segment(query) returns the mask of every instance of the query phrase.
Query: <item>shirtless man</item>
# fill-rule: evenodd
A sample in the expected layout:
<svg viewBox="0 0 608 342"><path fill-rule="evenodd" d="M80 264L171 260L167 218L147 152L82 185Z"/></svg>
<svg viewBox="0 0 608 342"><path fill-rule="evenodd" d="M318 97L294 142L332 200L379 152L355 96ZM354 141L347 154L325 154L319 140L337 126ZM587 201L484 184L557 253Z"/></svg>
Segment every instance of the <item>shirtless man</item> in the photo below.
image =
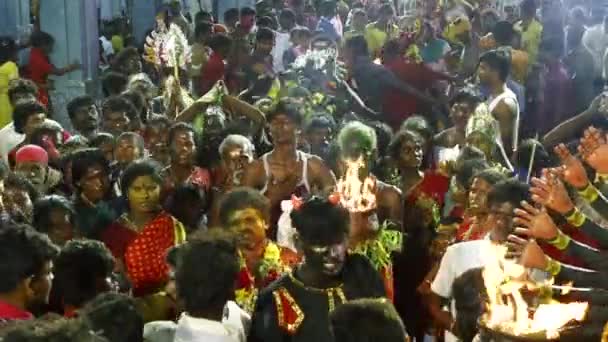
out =
<svg viewBox="0 0 608 342"><path fill-rule="evenodd" d="M488 108L491 113L498 122L500 128L502 144L509 157L517 148L519 124L519 105L516 95L511 90L507 88L506 82L510 72L511 63L509 54L504 50L499 49L490 51L481 56L479 67L479 77L481 84L489 88L490 94L488 101Z"/></svg>
<svg viewBox="0 0 608 342"><path fill-rule="evenodd" d="M269 127L269 132L273 142L274 149L249 165L242 179L242 184L259 190L270 200L272 209L271 230L267 235L272 239L276 239L276 224L281 212L280 207L281 201L289 199L293 194L301 196L305 193L320 193L333 191L335 183L335 176L319 157L309 155L297 149L297 138L302 122L302 115L295 106L284 99L277 104L276 108L267 115L267 120Z"/></svg>

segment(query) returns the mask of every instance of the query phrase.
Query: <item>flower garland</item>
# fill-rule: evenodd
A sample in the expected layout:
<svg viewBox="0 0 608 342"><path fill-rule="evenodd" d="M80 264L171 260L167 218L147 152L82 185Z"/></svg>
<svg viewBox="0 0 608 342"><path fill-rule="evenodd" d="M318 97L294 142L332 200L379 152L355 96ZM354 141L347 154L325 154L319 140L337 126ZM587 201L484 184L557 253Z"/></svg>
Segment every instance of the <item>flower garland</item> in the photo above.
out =
<svg viewBox="0 0 608 342"><path fill-rule="evenodd" d="M281 274L288 271L288 267L284 265L281 259L281 252L279 247L273 242L269 242L265 248L263 256L257 267L257 272L250 270L242 253L239 250L240 270L237 279L237 287L235 294L237 304L247 312L252 313L257 299L258 289L256 286L256 276L260 284L264 287L268 285L280 277Z"/></svg>
<svg viewBox="0 0 608 342"><path fill-rule="evenodd" d="M390 222L384 222L379 229L379 234L374 239L370 239L360 243L349 251L352 253L359 254L366 257L378 271L392 266L391 253L401 251L403 240L403 233L398 231L388 229Z"/></svg>

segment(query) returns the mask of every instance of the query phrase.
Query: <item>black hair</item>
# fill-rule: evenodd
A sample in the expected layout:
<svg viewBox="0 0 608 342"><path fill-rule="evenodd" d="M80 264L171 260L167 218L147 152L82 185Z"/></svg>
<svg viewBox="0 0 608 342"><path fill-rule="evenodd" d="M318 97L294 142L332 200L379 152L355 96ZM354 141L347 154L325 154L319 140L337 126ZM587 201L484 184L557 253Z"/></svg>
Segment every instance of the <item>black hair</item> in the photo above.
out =
<svg viewBox="0 0 608 342"><path fill-rule="evenodd" d="M108 143L115 144L115 138L112 134L104 132L99 132L91 139L89 143L92 148L100 148L103 144Z"/></svg>
<svg viewBox="0 0 608 342"><path fill-rule="evenodd" d="M143 328L144 324L142 316L138 311L135 300L127 295L111 292L107 292L99 295L87 304L81 312L84 320L86 320L91 327L93 331L99 331L108 341L115 342L143 342Z"/></svg>
<svg viewBox="0 0 608 342"><path fill-rule="evenodd" d="M208 22L212 24L213 18L212 12L211 14L210 12L203 10L201 10L195 14L195 19L194 17L195 24L197 27L200 23L204 22Z"/></svg>
<svg viewBox="0 0 608 342"><path fill-rule="evenodd" d="M222 308L228 300L234 296L234 285L240 268L236 245L231 239L216 239L209 239L193 240L180 247L177 269L175 276L178 295L184 305L186 312L194 313L201 312L211 309Z"/></svg>
<svg viewBox="0 0 608 342"><path fill-rule="evenodd" d="M240 15L243 16L247 16L256 15L256 10L250 7L242 7L240 11Z"/></svg>
<svg viewBox="0 0 608 342"><path fill-rule="evenodd" d="M59 209L64 211L69 214L69 218L72 223L74 219L75 212L71 202L65 197L58 195L48 195L50 196L45 196L37 200L34 204L33 227L36 228L39 232L46 233L51 224L50 220L50 216L53 211Z"/></svg>
<svg viewBox="0 0 608 342"><path fill-rule="evenodd" d="M466 103L470 105L474 110L482 101L480 94L474 89L470 87L466 87L457 91L457 93L452 97L450 101L450 105L454 105L456 103Z"/></svg>
<svg viewBox="0 0 608 342"><path fill-rule="evenodd" d="M263 28L272 29L270 30L276 29L277 24L273 17L268 16L258 17L256 24L258 28Z"/></svg>
<svg viewBox="0 0 608 342"><path fill-rule="evenodd" d="M296 15L294 11L293 10L289 8L286 8L282 10L279 16L291 20L295 23L296 19Z"/></svg>
<svg viewBox="0 0 608 342"><path fill-rule="evenodd" d="M12 103L16 94L23 93L30 94L36 96L38 92L38 87L32 80L21 78L20 78L9 81L8 92L9 99Z"/></svg>
<svg viewBox="0 0 608 342"><path fill-rule="evenodd" d="M46 113L46 109L43 105L36 101L24 101L16 104L13 111L13 118L14 128L17 133L24 134L24 129L28 120L30 116L40 113Z"/></svg>
<svg viewBox="0 0 608 342"><path fill-rule="evenodd" d="M398 39L391 39L386 42L382 50L383 56L386 57L398 57L402 55L404 49Z"/></svg>
<svg viewBox="0 0 608 342"><path fill-rule="evenodd" d="M347 50L352 52L353 56L357 57L360 56L369 56L369 50L367 42L363 36L358 35L346 40L345 47Z"/></svg>
<svg viewBox="0 0 608 342"><path fill-rule="evenodd" d="M461 185L466 190L470 189L471 184L473 179L475 175L489 168L488 164L485 160L481 159L471 159L463 162L456 172L456 179L457 183Z"/></svg>
<svg viewBox="0 0 608 342"><path fill-rule="evenodd" d="M184 206L193 203L200 203L204 209L207 206L205 192L201 190L201 188L191 182L187 182L176 187L165 203L166 210L179 221L187 226L194 222L188 222L185 212L189 207ZM193 229L198 227L186 227Z"/></svg>
<svg viewBox="0 0 608 342"><path fill-rule="evenodd" d="M456 326L459 332L459 338L464 342L472 342L478 332L478 320L483 313L487 297L482 268L474 268L465 272L457 278L452 285L452 297L454 298L456 313Z"/></svg>
<svg viewBox="0 0 608 342"><path fill-rule="evenodd" d="M135 180L139 177L145 176L149 176L156 182L160 185L164 182L161 176L161 172L162 168L159 164L152 160L137 160L128 165L126 169L123 172L121 178L121 189L122 193L126 194L129 188Z"/></svg>
<svg viewBox="0 0 608 342"><path fill-rule="evenodd" d="M75 98L70 101L67 105L67 111L70 119L73 120L76 114L76 111L81 108L86 106L87 107L92 106L90 105L95 105L95 101L94 100L91 96L87 95L83 95Z"/></svg>
<svg viewBox="0 0 608 342"><path fill-rule="evenodd" d="M336 2L331 0L325 0L320 4L319 9L319 14L326 17L334 14L336 10Z"/></svg>
<svg viewBox="0 0 608 342"><path fill-rule="evenodd" d="M195 142L196 144L196 138L194 129L192 125L183 122L179 122L174 124L170 127L168 134L168 142L170 146L172 145L176 135L180 132L188 132L193 134Z"/></svg>
<svg viewBox="0 0 608 342"><path fill-rule="evenodd" d="M503 20L496 23L492 30L492 34L494 39L499 46L507 45L511 45L513 40L514 32L513 24L508 21Z"/></svg>
<svg viewBox="0 0 608 342"><path fill-rule="evenodd" d="M32 203L36 202L40 194L29 180L29 179L16 175L18 174L11 173L4 181L4 188L17 188L26 191Z"/></svg>
<svg viewBox="0 0 608 342"><path fill-rule="evenodd" d="M194 33L194 37L198 38L199 37L205 34L211 34L213 29L213 23L205 21L201 21L203 22L197 22Z"/></svg>
<svg viewBox="0 0 608 342"><path fill-rule="evenodd" d="M386 124L380 121L373 121L368 123L369 126L374 129L377 139L377 145L378 155L382 157L386 156L388 152L389 145L392 140L394 135L391 127Z"/></svg>
<svg viewBox="0 0 608 342"><path fill-rule="evenodd" d="M37 319L17 322L8 326L5 330L3 336L3 341L10 342L69 342L73 341L86 342L109 342L92 330L86 322L81 319L71 319L60 317L55 318L49 314L41 319Z"/></svg>
<svg viewBox="0 0 608 342"><path fill-rule="evenodd" d="M258 191L245 187L239 187L241 188L236 188L225 194L222 198L219 205L219 209L220 223L224 226L228 225L230 217L235 211L250 208L252 208L260 212L269 223L270 217L270 203L268 199Z"/></svg>
<svg viewBox="0 0 608 342"><path fill-rule="evenodd" d="M124 91L127 87L128 83L128 77L122 73L118 72L110 71L105 74L102 78L102 89L105 97L113 96L118 95Z"/></svg>
<svg viewBox="0 0 608 342"><path fill-rule="evenodd" d="M54 270L53 289L61 299L64 305L70 305L80 308L89 301L95 298L99 290L99 282L103 281L110 276L114 267L114 259L112 254L102 242L93 240L71 240L64 246L54 262Z"/></svg>
<svg viewBox="0 0 608 342"><path fill-rule="evenodd" d="M507 177L504 173L494 168L488 168L478 172L474 175L473 174L473 179L478 178L483 180L492 186L497 184L502 181L506 181Z"/></svg>
<svg viewBox="0 0 608 342"><path fill-rule="evenodd" d="M274 109L268 113L265 120L269 123L275 118L280 115L284 115L294 122L297 126L301 125L303 120L303 116L297 105L288 99L284 98L285 99L281 99Z"/></svg>
<svg viewBox="0 0 608 342"><path fill-rule="evenodd" d="M42 31L36 31L31 35L30 39L30 43L32 47L37 48L41 48L48 45L53 44L54 44L55 40L49 33Z"/></svg>
<svg viewBox="0 0 608 342"><path fill-rule="evenodd" d="M326 128L333 132L336 128L335 123L331 117L325 114L319 114L313 116L310 120L305 126L304 131L305 133L309 133L316 129L322 129Z"/></svg>
<svg viewBox="0 0 608 342"><path fill-rule="evenodd" d="M238 21L239 15L239 9L235 8L231 8L227 10L223 13L224 22Z"/></svg>
<svg viewBox="0 0 608 342"><path fill-rule="evenodd" d="M495 205L500 205L504 203L509 203L515 207L519 207L522 201L528 201L530 196L529 191L529 185L514 178L511 178L495 184L491 191L489 192L487 201L490 206Z"/></svg>
<svg viewBox="0 0 608 342"><path fill-rule="evenodd" d="M137 120L141 121L142 123L146 123L148 119L148 109L146 103L146 98L140 91L136 90L127 90L120 95L120 96L126 99L132 103L138 113Z"/></svg>
<svg viewBox="0 0 608 342"><path fill-rule="evenodd" d="M421 143L423 142L423 138L420 134L415 131L411 130L401 130L396 134L395 134L388 146L387 153L390 158L394 160L399 160L403 146L406 141L417 141Z"/></svg>
<svg viewBox="0 0 608 342"><path fill-rule="evenodd" d="M256 42L263 41L274 41L275 35L273 30L267 27L259 27L259 28L256 34Z"/></svg>
<svg viewBox="0 0 608 342"><path fill-rule="evenodd" d="M533 169L535 171L550 167L557 166L551 155L547 151L543 145L538 140L532 139L525 139L519 144L518 148L515 152L514 157L517 166L521 169L528 169L530 165L529 165L532 155L532 151L535 150Z"/></svg>
<svg viewBox="0 0 608 342"><path fill-rule="evenodd" d="M371 341L394 342L402 342L407 340L407 335L404 325L395 308L387 299L358 299L344 304L337 307L330 315L331 328L335 341L346 342L367 342Z"/></svg>
<svg viewBox="0 0 608 342"><path fill-rule="evenodd" d="M510 52L506 49L497 49L486 52L480 58L480 62L484 62L493 70L497 72L499 77L501 81L506 82L507 79L510 73L511 65L511 59Z"/></svg>
<svg viewBox="0 0 608 342"><path fill-rule="evenodd" d="M338 204L331 203L328 199L317 197L312 197L302 204L301 207L292 211L290 216L293 224L301 240L309 244L324 245L334 244L343 241L348 236L350 221L348 211Z"/></svg>
<svg viewBox="0 0 608 342"><path fill-rule="evenodd" d="M58 255L58 249L45 234L39 233L29 226L16 224L9 221L0 221L0 256L3 261L0 265L0 293L6 294L15 290L20 282L28 278L37 276L42 270L45 263L53 260Z"/></svg>
<svg viewBox="0 0 608 342"><path fill-rule="evenodd" d="M113 64L118 71L121 71L125 65L127 61L131 58L140 58L140 55L137 49L133 47L127 47L123 49L114 57Z"/></svg>
<svg viewBox="0 0 608 342"><path fill-rule="evenodd" d="M461 149L457 158L457 165L459 163L458 162L463 163L468 160L477 159L485 160L486 156L483 151L482 151L478 148L474 146L466 145Z"/></svg>
<svg viewBox="0 0 608 342"><path fill-rule="evenodd" d="M105 112L125 112L126 116L132 121L140 121L140 115L137 109L129 99L125 97L121 96L114 96L106 98L102 105L102 116L105 116Z"/></svg>
<svg viewBox="0 0 608 342"><path fill-rule="evenodd" d="M15 41L12 37L6 36L0 36L0 64L3 64L7 62L13 60L16 55L17 51L17 47Z"/></svg>
<svg viewBox="0 0 608 342"><path fill-rule="evenodd" d="M207 44L212 50L217 51L220 49L224 48L228 48L231 46L232 42L232 38L229 36L223 33L219 33L212 35L208 40Z"/></svg>
<svg viewBox="0 0 608 342"><path fill-rule="evenodd" d="M110 175L110 167L101 150L94 148L89 148L75 151L72 157L72 164L71 168L72 174L72 181L75 188L79 188L78 184L90 168L97 166L101 167L106 174L106 175Z"/></svg>

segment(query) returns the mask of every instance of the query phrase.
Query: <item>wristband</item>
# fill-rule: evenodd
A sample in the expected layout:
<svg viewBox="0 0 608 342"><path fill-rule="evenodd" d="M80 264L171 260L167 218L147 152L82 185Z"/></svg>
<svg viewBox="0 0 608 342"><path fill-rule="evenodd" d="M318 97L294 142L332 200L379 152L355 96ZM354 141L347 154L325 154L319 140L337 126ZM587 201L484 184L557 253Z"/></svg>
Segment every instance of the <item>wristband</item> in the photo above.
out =
<svg viewBox="0 0 608 342"><path fill-rule="evenodd" d="M569 223L575 227L580 227L585 223L586 219L585 214L581 213L576 207L574 208L564 215L568 223Z"/></svg>
<svg viewBox="0 0 608 342"><path fill-rule="evenodd" d="M547 267L543 270L554 276L556 276L561 270L561 264L558 262L550 258L547 258Z"/></svg>
<svg viewBox="0 0 608 342"><path fill-rule="evenodd" d="M580 196L585 200L591 204L592 203L596 201L599 196L598 193L597 189L589 182L587 186L582 189L578 190L577 191Z"/></svg>
<svg viewBox="0 0 608 342"><path fill-rule="evenodd" d="M562 251L566 249L570 241L570 238L559 230L558 231L557 236L552 240L548 241L548 243L560 250Z"/></svg>

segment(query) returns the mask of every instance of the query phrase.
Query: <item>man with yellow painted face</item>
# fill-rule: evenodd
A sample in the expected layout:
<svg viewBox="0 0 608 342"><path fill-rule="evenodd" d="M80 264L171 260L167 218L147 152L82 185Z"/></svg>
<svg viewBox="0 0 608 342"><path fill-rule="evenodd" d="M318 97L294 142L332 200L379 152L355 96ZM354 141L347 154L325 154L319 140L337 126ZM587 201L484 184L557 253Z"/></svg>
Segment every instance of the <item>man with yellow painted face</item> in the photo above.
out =
<svg viewBox="0 0 608 342"><path fill-rule="evenodd" d="M294 252L287 248L279 247L266 236L269 228L270 210L270 201L257 191L250 188L237 188L226 194L219 205L219 212L220 224L236 236L240 259L240 268L236 289L236 302L247 311L252 312L257 296L257 292L275 280L285 272L289 271L291 266L299 261L299 257Z"/></svg>
<svg viewBox="0 0 608 342"><path fill-rule="evenodd" d="M268 342L331 341L329 315L334 309L347 301L363 298L378 298L386 295L381 277L368 260L361 255L348 253L349 217L348 211L339 205L335 199L331 200L317 197L312 198L295 206L290 216L297 232L296 239L297 248L304 256L303 262L292 271L284 275L264 290L260 292L253 318L250 340Z"/></svg>

